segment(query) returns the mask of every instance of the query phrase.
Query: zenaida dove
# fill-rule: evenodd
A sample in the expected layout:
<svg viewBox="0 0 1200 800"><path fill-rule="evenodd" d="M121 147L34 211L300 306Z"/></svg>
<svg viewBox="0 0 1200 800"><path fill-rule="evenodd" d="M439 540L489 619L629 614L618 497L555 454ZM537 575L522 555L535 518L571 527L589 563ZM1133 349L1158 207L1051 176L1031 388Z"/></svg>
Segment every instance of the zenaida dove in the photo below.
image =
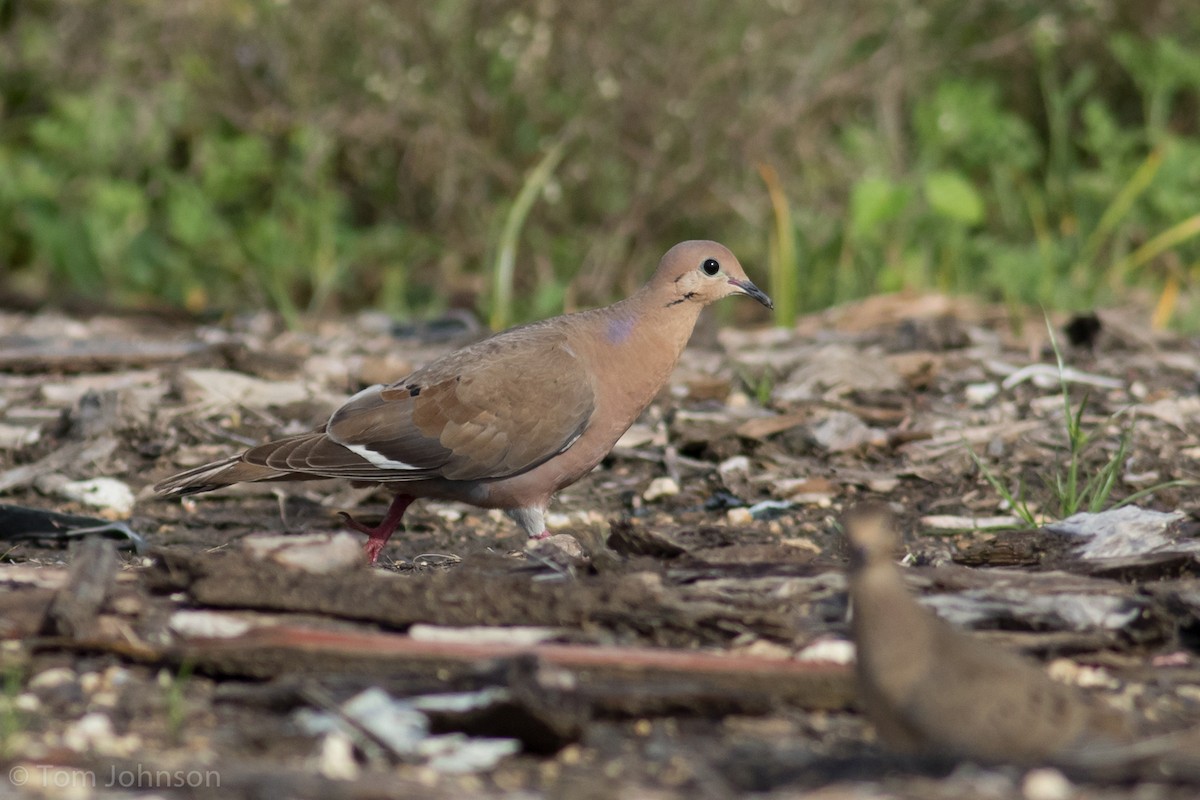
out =
<svg viewBox="0 0 1200 800"><path fill-rule="evenodd" d="M349 525L368 535L365 551L373 564L414 498L428 497L505 510L531 538L545 536L544 513L553 495L593 469L665 385L691 334L702 308L728 295L747 295L771 308L771 299L748 279L736 257L723 245L709 241L686 241L668 250L647 284L630 297L608 307L565 315L513 328L446 355L392 384L371 386L350 398L316 431L258 445L238 455L183 472L156 485L156 492L169 496L204 492L240 482L341 478L388 485L396 494L383 520L370 528L344 515Z"/></svg>
<svg viewBox="0 0 1200 800"><path fill-rule="evenodd" d="M849 582L852 612L851 628L856 647L856 673L861 705L885 744L900 752L1001 763L1060 763L1078 758L1090 747L1111 748L1127 740L1130 731L1127 718L1098 699L1087 698L1073 687L1051 679L1037 664L957 630L917 603L907 590L899 569L891 562L897 541L888 512L869 506L853 510L845 516L845 535L851 547Z"/></svg>

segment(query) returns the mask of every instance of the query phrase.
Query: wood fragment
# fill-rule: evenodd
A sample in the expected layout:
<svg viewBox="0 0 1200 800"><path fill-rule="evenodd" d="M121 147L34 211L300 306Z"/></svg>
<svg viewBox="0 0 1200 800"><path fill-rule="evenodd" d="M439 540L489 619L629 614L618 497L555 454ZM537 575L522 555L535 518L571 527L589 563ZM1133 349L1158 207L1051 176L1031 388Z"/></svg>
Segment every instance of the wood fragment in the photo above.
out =
<svg viewBox="0 0 1200 800"><path fill-rule="evenodd" d="M47 611L41 630L41 634L80 638L88 634L113 586L119 565L116 549L112 542L99 538L88 538L71 545L71 565L67 584L57 592Z"/></svg>

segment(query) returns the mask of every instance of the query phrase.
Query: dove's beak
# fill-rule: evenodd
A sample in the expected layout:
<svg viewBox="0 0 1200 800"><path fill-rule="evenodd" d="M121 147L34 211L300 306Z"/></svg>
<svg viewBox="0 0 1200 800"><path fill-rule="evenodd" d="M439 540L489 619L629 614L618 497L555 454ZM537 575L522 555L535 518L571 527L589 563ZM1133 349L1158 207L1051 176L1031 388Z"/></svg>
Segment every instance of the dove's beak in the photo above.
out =
<svg viewBox="0 0 1200 800"><path fill-rule="evenodd" d="M730 278L729 283L738 288L741 293L756 300L769 309L773 309L773 302L770 297L752 282L748 280L742 280Z"/></svg>

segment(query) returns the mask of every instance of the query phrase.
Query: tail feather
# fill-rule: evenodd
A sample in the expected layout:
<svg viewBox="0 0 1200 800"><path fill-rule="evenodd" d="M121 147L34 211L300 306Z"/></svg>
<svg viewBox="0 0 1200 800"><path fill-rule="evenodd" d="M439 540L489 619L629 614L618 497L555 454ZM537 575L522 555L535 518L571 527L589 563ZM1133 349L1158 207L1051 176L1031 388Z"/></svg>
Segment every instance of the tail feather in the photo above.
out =
<svg viewBox="0 0 1200 800"><path fill-rule="evenodd" d="M206 492L241 482L310 479L316 476L292 473L245 462L240 455L200 466L175 475L157 484L154 489L157 494L167 497L188 495Z"/></svg>
<svg viewBox="0 0 1200 800"><path fill-rule="evenodd" d="M154 487L159 496L180 496L205 492L243 482L312 480L326 478L344 478L352 480L379 482L410 481L431 477L436 471L412 468L390 469L378 465L340 443L330 440L322 429L258 445L238 455L199 466L165 479Z"/></svg>

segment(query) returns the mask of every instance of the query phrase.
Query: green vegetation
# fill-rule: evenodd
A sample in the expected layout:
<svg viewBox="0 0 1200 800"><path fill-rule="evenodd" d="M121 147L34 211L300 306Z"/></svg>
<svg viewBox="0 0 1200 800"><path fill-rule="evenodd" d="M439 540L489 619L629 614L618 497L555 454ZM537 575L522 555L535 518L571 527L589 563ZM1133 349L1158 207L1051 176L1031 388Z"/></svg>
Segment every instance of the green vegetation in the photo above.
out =
<svg viewBox="0 0 1200 800"><path fill-rule="evenodd" d="M165 669L159 671L158 683L164 692L164 701L167 732L172 743L179 744L183 742L183 730L187 715L187 706L186 693L193 674L194 664L191 660L185 659L181 663L177 672L173 675Z"/></svg>
<svg viewBox="0 0 1200 800"><path fill-rule="evenodd" d="M22 690L24 679L23 669L16 664L0 664L0 717L0 758L10 758L18 749L18 741L25 733L27 726L26 716L18 706L18 697Z"/></svg>
<svg viewBox="0 0 1200 800"><path fill-rule="evenodd" d="M778 318L870 293L911 287L970 292L1012 303L1074 309L1118 301L1132 287L1159 301L1155 321L1196 326L1200 248L1200 6L1181 0L1069 0L1049 5L1031 0L875 0L838 4L696 0L686 13L654 0L611 4L442 0L420 3L221 0L197 4L48 0L0 0L0 288L40 299L91 298L114 304L229 309L266 304L295 322L303 315L372 305L397 313L426 313L448 302L468 302L501 322L609 300L637 284L667 245L698 235L724 240L775 296Z"/></svg>
<svg viewBox="0 0 1200 800"><path fill-rule="evenodd" d="M1055 519L1064 519L1082 511L1093 513L1135 502L1162 489L1194 485L1191 480L1175 480L1151 486L1114 502L1112 495L1117 486L1129 455L1132 436L1132 422L1123 426L1114 449L1109 442L1111 452L1096 465L1092 450L1107 443L1099 437L1104 429L1100 427L1089 429L1084 426L1084 414L1088 407L1087 394L1076 405L1072 402L1065 364L1052 326L1047 318L1046 327L1058 367L1060 392L1063 404L1065 451L1063 459L1053 465L1053 479L1045 478L1045 488L1053 503L1050 512ZM1039 526L1039 519L1028 499L1028 487L1021 481L1015 492L1007 487L1000 475L994 471L966 444L971 458L985 479L1022 521L1031 528ZM1090 468L1092 477L1084 478Z"/></svg>

